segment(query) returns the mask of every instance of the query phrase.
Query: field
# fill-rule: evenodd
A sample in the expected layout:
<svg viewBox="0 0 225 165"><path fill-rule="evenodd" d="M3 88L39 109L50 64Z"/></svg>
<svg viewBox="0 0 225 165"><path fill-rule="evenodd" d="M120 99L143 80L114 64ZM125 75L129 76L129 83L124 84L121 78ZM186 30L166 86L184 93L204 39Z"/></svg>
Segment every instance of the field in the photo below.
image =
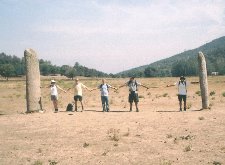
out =
<svg viewBox="0 0 225 165"><path fill-rule="evenodd" d="M190 165L207 164L216 165L225 164L225 90L224 86L225 82L225 77L209 77L210 106L210 110L201 110L201 101L199 83L192 84L188 87L187 112L179 112L176 87L166 87L167 84L173 84L179 78L156 78L136 79L141 83L151 87L149 90L139 87L139 94L140 99L139 106L140 112L129 112L128 95L128 87L123 87L117 92L110 90L110 113L102 112L99 89L92 92L84 91L84 100L85 112L65 112L67 104L73 101L73 90L67 93L59 92L59 113L53 113L53 106L50 100L50 90L46 87L50 84L51 77L42 77L41 81L42 101L45 113L38 113L26 114L25 80L23 78L4 80L0 79L0 165L48 165L94 164L115 165L119 164L124 165L130 164L135 165L143 165L147 164L160 165L179 165L186 164ZM60 87L67 89L73 86L73 81L65 78L55 78ZM95 88L101 83L101 79L89 79L85 78L80 80L87 86L91 88ZM129 79L107 79L107 83L117 87L125 83ZM186 79L190 82L198 82L198 77L191 77Z"/></svg>

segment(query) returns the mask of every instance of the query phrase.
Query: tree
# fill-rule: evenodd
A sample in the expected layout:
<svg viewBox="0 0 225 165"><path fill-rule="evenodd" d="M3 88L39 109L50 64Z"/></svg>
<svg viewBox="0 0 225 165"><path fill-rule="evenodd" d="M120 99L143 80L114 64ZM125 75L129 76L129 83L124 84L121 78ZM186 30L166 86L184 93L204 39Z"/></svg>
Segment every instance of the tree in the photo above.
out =
<svg viewBox="0 0 225 165"><path fill-rule="evenodd" d="M156 77L158 73L157 74L157 69L152 67L149 67L144 70L145 77Z"/></svg>
<svg viewBox="0 0 225 165"><path fill-rule="evenodd" d="M1 64L0 71L0 75L6 78L8 82L8 78L14 76L15 74L15 69L13 65L11 64L3 64L2 66Z"/></svg>
<svg viewBox="0 0 225 165"><path fill-rule="evenodd" d="M76 75L76 70L72 67L68 68L68 70L66 71L66 75L67 77L72 79L73 81L73 79Z"/></svg>

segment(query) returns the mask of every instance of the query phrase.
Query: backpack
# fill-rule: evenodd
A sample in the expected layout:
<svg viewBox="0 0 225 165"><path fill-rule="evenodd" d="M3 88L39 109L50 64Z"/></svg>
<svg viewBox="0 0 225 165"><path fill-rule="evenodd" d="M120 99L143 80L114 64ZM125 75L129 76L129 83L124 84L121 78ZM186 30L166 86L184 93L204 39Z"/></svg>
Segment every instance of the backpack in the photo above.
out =
<svg viewBox="0 0 225 165"><path fill-rule="evenodd" d="M109 92L109 88L110 88L108 84L106 84L108 92ZM103 88L101 87L105 84L101 84L100 87L101 90Z"/></svg>
<svg viewBox="0 0 225 165"><path fill-rule="evenodd" d="M73 104L69 103L67 106L66 111L73 111Z"/></svg>
<svg viewBox="0 0 225 165"><path fill-rule="evenodd" d="M186 88L186 81L184 81L184 84ZM181 82L182 81L179 81L179 86Z"/></svg>
<svg viewBox="0 0 225 165"><path fill-rule="evenodd" d="M186 85L186 81L184 81L184 83L186 91L187 91ZM180 80L178 86L179 86L181 82Z"/></svg>
<svg viewBox="0 0 225 165"><path fill-rule="evenodd" d="M134 82L136 87L136 91L138 91L138 85L136 79L135 82ZM128 86L133 82L131 81L129 81L128 84Z"/></svg>

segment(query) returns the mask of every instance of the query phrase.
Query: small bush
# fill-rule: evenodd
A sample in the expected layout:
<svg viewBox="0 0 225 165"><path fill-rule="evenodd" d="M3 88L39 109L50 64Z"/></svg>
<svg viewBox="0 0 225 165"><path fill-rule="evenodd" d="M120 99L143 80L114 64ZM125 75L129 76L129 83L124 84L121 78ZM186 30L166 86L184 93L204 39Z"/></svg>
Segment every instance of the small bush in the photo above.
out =
<svg viewBox="0 0 225 165"><path fill-rule="evenodd" d="M210 96L212 96L216 94L215 91L211 91L210 94Z"/></svg>
<svg viewBox="0 0 225 165"><path fill-rule="evenodd" d="M137 96L140 98L146 98L142 95Z"/></svg>
<svg viewBox="0 0 225 165"><path fill-rule="evenodd" d="M197 118L200 120L204 120L206 118L202 117Z"/></svg>
<svg viewBox="0 0 225 165"><path fill-rule="evenodd" d="M190 109L192 107L192 103L188 103L187 105L187 109Z"/></svg>
<svg viewBox="0 0 225 165"><path fill-rule="evenodd" d="M195 94L198 94L196 95L201 96L201 91L196 91Z"/></svg>
<svg viewBox="0 0 225 165"><path fill-rule="evenodd" d="M189 145L184 148L184 152L188 152L191 151L191 146Z"/></svg>
<svg viewBox="0 0 225 165"><path fill-rule="evenodd" d="M173 137L172 134L167 134L166 137L168 138L172 138Z"/></svg>
<svg viewBox="0 0 225 165"><path fill-rule="evenodd" d="M53 160L49 160L49 165L55 165L59 162L57 162Z"/></svg>
<svg viewBox="0 0 225 165"><path fill-rule="evenodd" d="M222 96L225 97L225 92L224 93L223 91Z"/></svg>
<svg viewBox="0 0 225 165"><path fill-rule="evenodd" d="M83 145L84 148L88 147L89 145L90 144L85 142Z"/></svg>
<svg viewBox="0 0 225 165"><path fill-rule="evenodd" d="M217 161L215 161L214 160L213 165L221 165L221 163Z"/></svg>
<svg viewBox="0 0 225 165"><path fill-rule="evenodd" d="M119 141L120 137L119 134L120 130L119 129L115 129L111 128L108 132L107 134L109 135L110 140L115 141Z"/></svg>
<svg viewBox="0 0 225 165"><path fill-rule="evenodd" d="M167 97L168 95L168 93L164 93L163 96L163 97Z"/></svg>

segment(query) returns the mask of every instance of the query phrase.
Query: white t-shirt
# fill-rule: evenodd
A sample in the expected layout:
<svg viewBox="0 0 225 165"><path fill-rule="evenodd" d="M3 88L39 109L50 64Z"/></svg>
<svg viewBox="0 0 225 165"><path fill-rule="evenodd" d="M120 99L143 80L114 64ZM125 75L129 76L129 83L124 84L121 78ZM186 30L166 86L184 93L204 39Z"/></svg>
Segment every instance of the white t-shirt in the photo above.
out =
<svg viewBox="0 0 225 165"><path fill-rule="evenodd" d="M107 84L102 84L97 88L99 88L101 92L101 96L108 96L109 94L108 88L109 88L113 87Z"/></svg>
<svg viewBox="0 0 225 165"><path fill-rule="evenodd" d="M86 86L81 83L77 83L79 84L75 84L74 91L74 95L76 96L77 95L82 96L82 88L88 88Z"/></svg>
<svg viewBox="0 0 225 165"><path fill-rule="evenodd" d="M181 95L187 95L187 88L189 84L188 82L184 81L183 84L180 80L179 82L176 82L175 84L178 88L178 94Z"/></svg>
<svg viewBox="0 0 225 165"><path fill-rule="evenodd" d="M52 85L54 86L51 86L50 91L51 89L51 95L53 95L57 96L58 94L57 90L57 86L56 85Z"/></svg>

